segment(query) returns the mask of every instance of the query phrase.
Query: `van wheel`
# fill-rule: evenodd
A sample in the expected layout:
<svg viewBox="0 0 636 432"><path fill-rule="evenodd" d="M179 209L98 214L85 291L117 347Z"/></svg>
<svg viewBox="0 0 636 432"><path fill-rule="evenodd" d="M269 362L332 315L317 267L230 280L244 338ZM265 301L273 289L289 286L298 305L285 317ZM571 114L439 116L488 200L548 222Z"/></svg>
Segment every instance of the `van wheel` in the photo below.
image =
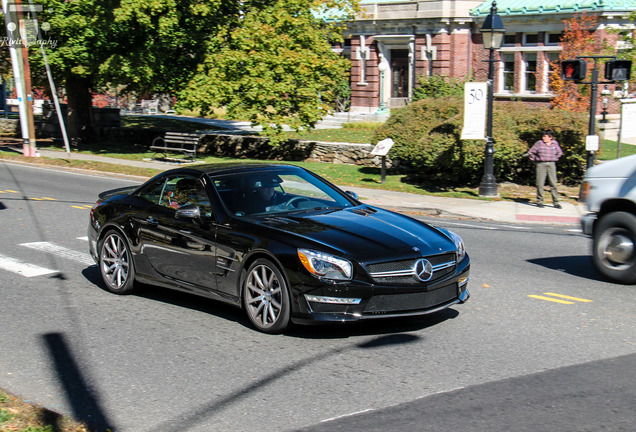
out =
<svg viewBox="0 0 636 432"><path fill-rule="evenodd" d="M622 212L614 212L606 215L601 218L595 231L593 243L593 259L596 269L604 276L616 282L627 284L636 284L636 216L630 213Z"/></svg>

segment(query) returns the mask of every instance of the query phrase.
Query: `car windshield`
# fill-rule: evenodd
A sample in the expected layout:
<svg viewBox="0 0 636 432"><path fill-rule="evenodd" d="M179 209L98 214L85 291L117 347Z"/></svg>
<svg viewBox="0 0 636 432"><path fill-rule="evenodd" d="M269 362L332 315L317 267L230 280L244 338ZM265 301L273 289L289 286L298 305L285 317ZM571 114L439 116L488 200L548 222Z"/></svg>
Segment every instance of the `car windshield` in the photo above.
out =
<svg viewBox="0 0 636 432"><path fill-rule="evenodd" d="M327 210L353 206L351 201L327 184L308 173L300 170L279 170L277 171L253 171L246 173L235 174L214 178L213 182L226 207L236 216L270 215L284 213Z"/></svg>

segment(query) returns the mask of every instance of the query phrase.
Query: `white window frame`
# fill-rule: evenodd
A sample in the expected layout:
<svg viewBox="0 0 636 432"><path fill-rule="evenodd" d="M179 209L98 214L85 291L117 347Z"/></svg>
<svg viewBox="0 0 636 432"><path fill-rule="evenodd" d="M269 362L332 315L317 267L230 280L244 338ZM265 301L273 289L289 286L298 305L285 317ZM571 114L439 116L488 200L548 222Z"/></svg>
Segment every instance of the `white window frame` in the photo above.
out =
<svg viewBox="0 0 636 432"><path fill-rule="evenodd" d="M522 70L521 89L521 93L526 94L537 94L537 86L538 80L537 76L538 70L538 52L531 51L533 52L522 52ZM529 72L527 67L528 63L527 58L530 54L535 56L535 68L534 72L535 78L535 86L534 90L530 90L527 88L528 82L528 76Z"/></svg>

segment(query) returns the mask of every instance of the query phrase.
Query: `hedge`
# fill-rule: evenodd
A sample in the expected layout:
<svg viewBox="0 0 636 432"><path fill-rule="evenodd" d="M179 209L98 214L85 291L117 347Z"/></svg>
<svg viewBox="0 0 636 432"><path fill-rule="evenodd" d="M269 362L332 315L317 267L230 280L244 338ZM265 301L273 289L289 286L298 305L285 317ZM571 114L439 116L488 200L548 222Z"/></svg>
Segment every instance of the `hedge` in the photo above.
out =
<svg viewBox="0 0 636 432"><path fill-rule="evenodd" d="M460 140L463 121L463 99L455 97L440 99L427 99L418 101L404 107L392 110L390 119L375 132L374 143L386 138L392 138L395 143L388 156L396 166L411 173L415 180L437 183L441 186L462 185L477 185L483 176L485 140ZM510 181L522 184L534 184L534 166L524 155L533 144L541 138L541 130L552 129L564 153L558 164L559 180L565 184L576 184L583 178L586 163L585 140L587 133L587 116L583 113L576 113L528 106L521 102L495 102L493 117L493 136L495 143L494 174L498 181Z"/></svg>

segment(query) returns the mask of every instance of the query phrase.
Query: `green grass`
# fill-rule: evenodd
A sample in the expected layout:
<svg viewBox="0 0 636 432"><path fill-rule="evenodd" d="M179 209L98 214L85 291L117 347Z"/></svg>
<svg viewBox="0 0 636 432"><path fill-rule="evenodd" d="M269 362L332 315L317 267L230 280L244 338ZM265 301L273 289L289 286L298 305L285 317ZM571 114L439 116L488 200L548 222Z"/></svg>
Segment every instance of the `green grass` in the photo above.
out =
<svg viewBox="0 0 636 432"><path fill-rule="evenodd" d="M299 139L311 141L341 142L348 143L371 143L373 138L374 130L362 128L343 128L339 129L316 129L300 133L292 132L286 132L285 134L288 139Z"/></svg>
<svg viewBox="0 0 636 432"><path fill-rule="evenodd" d="M617 158L618 141L608 140L603 140L599 151L596 156L600 160L612 160ZM636 145L621 143L621 149L620 156L623 157L631 155L636 154Z"/></svg>

